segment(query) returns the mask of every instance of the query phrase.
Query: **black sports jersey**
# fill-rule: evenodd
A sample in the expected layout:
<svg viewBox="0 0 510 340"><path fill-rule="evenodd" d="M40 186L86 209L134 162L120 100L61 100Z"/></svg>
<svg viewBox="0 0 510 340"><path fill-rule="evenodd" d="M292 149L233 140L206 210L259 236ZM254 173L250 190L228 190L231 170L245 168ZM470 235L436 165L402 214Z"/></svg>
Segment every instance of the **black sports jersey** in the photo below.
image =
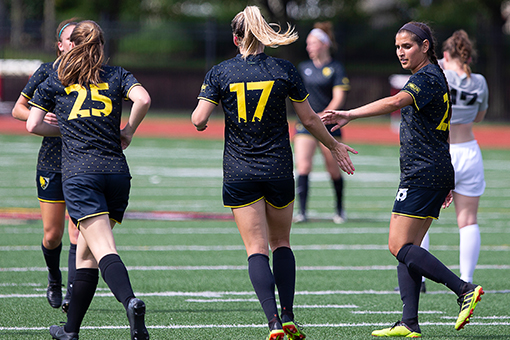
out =
<svg viewBox="0 0 510 340"><path fill-rule="evenodd" d="M104 65L101 74L102 82L96 85L91 84L85 87L75 84L64 87L58 79L56 72L50 75L46 81L38 87L35 96L29 103L48 112L50 111L56 114L63 141L62 164L62 175L63 181L70 177L83 173L128 173L129 169L120 142L120 126L122 106L122 99L127 98L130 90L135 86L139 84L132 74L120 67L114 67Z"/></svg>
<svg viewBox="0 0 510 340"><path fill-rule="evenodd" d="M410 94L413 98L415 104L405 107L401 110L402 118L400 130L400 166L401 170L400 187L423 187L435 189L454 189L454 172L450 156L448 139L450 126L448 90L442 71L437 65L429 64L412 75L402 90Z"/></svg>
<svg viewBox="0 0 510 340"><path fill-rule="evenodd" d="M209 101L217 105L221 102L225 115L225 137L223 170L225 182L230 182L247 180L262 181L281 179L293 177L293 165L286 111L286 98L300 102L305 100L308 95L296 68L288 61L268 56L264 53L248 57L244 60L240 55L216 65L207 73L198 98Z"/></svg>
<svg viewBox="0 0 510 340"><path fill-rule="evenodd" d="M53 172L61 172L61 153L62 141L60 137L44 137L42 143L38 156L37 170ZM48 78L49 74L54 73L53 62L43 64L35 71L20 94L29 100L31 100L38 86Z"/></svg>
<svg viewBox="0 0 510 340"><path fill-rule="evenodd" d="M333 87L340 86L345 91L350 90L350 83L343 66L340 62L333 60L327 64L319 68L315 66L312 60L308 60L299 64L298 68L306 88L310 95L308 99L312 109L316 112L322 112L332 100L333 96Z"/></svg>

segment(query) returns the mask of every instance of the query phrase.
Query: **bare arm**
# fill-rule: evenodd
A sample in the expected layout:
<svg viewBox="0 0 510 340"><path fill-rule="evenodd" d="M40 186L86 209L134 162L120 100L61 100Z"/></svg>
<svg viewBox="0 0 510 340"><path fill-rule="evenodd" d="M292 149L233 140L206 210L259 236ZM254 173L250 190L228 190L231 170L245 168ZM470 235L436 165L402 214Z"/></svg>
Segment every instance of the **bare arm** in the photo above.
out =
<svg viewBox="0 0 510 340"><path fill-rule="evenodd" d="M216 106L216 105L211 102L204 100L199 100L198 104L192 114L191 118L192 124L196 127L197 131L204 131L207 127L207 123L212 113Z"/></svg>
<svg viewBox="0 0 510 340"><path fill-rule="evenodd" d="M341 86L334 86L332 92L333 93L332 100L328 103L327 107L322 111L324 112L328 110L337 110L341 108L345 103L346 95L346 93ZM321 116L321 114L318 115Z"/></svg>
<svg viewBox="0 0 510 340"><path fill-rule="evenodd" d="M393 96L386 97L360 107L347 111L338 111L328 110L321 120L326 124L338 124L331 130L333 131L345 125L350 121L356 119L377 116L391 113L392 112L414 103L412 96L408 92L401 91Z"/></svg>
<svg viewBox="0 0 510 340"><path fill-rule="evenodd" d="M358 152L349 146L339 142L334 138L330 134L325 127L320 118L311 108L307 99L303 102L292 102L294 109L302 123L308 131L331 151L333 156L336 160L343 171L349 174L354 174L355 169L347 152L356 153Z"/></svg>
<svg viewBox="0 0 510 340"><path fill-rule="evenodd" d="M49 124L44 120L46 115L45 111L37 107L33 107L29 110L30 113L26 122L26 127L29 132L32 133L43 136L60 136L60 130L57 126Z"/></svg>
<svg viewBox="0 0 510 340"><path fill-rule="evenodd" d="M20 95L14 106L11 115L15 118L22 121L27 121L28 118L30 114L30 107L28 103L28 99L22 95Z"/></svg>
<svg viewBox="0 0 510 340"><path fill-rule="evenodd" d="M150 96L143 86L134 86L129 93L129 98L133 103L127 124L125 126L121 131L121 144L123 149L126 149L129 145L135 132L139 125L146 115L151 104L151 100Z"/></svg>

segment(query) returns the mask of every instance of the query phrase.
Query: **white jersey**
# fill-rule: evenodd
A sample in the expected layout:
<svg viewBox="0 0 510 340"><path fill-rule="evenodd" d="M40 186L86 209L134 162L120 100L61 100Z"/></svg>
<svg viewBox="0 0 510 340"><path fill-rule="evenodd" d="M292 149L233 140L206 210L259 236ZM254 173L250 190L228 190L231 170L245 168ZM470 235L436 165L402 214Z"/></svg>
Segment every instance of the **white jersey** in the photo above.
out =
<svg viewBox="0 0 510 340"><path fill-rule="evenodd" d="M452 110L451 124L465 124L473 122L478 112L486 110L488 107L488 90L487 83L483 75L474 73L468 78L466 74L459 76L455 71L449 70L444 70L450 89L451 94Z"/></svg>

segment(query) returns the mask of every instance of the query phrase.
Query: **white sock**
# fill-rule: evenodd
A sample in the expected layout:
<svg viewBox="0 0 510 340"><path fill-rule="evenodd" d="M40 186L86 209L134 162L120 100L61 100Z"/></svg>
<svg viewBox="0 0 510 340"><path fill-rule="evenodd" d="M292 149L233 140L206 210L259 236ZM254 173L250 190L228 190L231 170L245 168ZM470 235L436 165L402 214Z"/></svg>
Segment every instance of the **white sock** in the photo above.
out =
<svg viewBox="0 0 510 340"><path fill-rule="evenodd" d="M429 248L429 244L430 242L429 237L429 233L428 230L424 237L421 243L421 247L427 250L428 252ZM425 277L423 275L422 279L422 282L425 282Z"/></svg>
<svg viewBox="0 0 510 340"><path fill-rule="evenodd" d="M473 277L474 271L478 260L480 249L481 240L479 228L478 224L472 224L459 229L460 239L460 249L459 256L460 266L461 280L468 282L473 282Z"/></svg>

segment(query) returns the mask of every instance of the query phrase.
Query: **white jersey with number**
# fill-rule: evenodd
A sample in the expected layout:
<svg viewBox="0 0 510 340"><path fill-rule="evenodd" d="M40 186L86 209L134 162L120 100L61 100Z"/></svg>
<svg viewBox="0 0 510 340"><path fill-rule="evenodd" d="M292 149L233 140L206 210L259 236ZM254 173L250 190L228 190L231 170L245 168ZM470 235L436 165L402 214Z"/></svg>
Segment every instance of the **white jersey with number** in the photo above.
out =
<svg viewBox="0 0 510 340"><path fill-rule="evenodd" d="M447 79L451 94L452 110L451 124L465 124L473 122L478 112L486 110L488 107L488 90L487 83L483 75L474 73L473 72L469 78L466 74L459 76L455 71L449 70L444 70Z"/></svg>

